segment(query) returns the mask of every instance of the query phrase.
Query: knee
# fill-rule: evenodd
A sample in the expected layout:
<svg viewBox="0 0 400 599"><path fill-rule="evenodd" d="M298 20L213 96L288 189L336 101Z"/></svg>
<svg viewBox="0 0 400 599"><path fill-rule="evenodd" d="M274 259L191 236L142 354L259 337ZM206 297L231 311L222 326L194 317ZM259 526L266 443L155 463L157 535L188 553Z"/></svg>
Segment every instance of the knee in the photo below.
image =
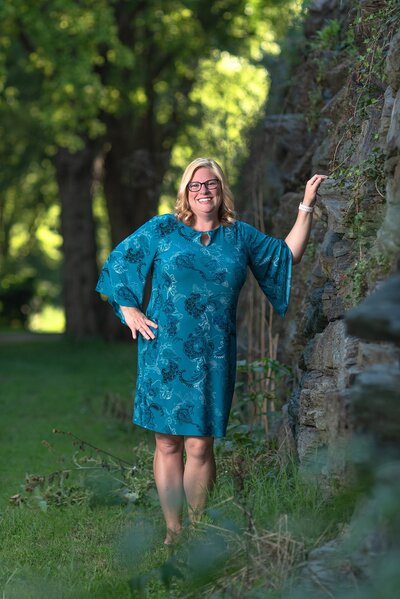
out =
<svg viewBox="0 0 400 599"><path fill-rule="evenodd" d="M156 433L155 437L156 441L156 450L165 456L178 454L182 454L184 446L183 437L179 436Z"/></svg>
<svg viewBox="0 0 400 599"><path fill-rule="evenodd" d="M213 438L196 438L186 438L185 443L185 447L186 453L188 458L196 460L203 463L213 458Z"/></svg>

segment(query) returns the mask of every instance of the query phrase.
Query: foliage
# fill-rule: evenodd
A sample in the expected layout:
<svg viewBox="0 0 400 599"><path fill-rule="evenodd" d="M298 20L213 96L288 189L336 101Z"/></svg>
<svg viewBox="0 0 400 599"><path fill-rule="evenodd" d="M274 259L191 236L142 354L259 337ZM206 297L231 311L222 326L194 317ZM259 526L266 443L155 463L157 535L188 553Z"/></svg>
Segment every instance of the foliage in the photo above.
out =
<svg viewBox="0 0 400 599"><path fill-rule="evenodd" d="M7 325L16 327L25 325L30 317L41 310L45 304L59 305L61 303L60 290L61 237L59 233L59 209L55 202L57 197L52 166L49 160L29 162L26 152L17 155L24 145L18 142L13 149L14 154L9 152L4 156L2 173L0 177L0 187L3 191L0 201L0 266L2 273L0 296L2 319L2 326ZM0 142L0 155L3 148ZM27 164L23 162L26 158Z"/></svg>
<svg viewBox="0 0 400 599"><path fill-rule="evenodd" d="M378 281L380 277L387 278L391 271L392 267L392 261L390 257L387 253L383 252L367 243L364 244L364 254L356 260L352 266L351 271L342 273L341 278L341 291L346 309L348 309L358 304L366 295L369 289Z"/></svg>
<svg viewBox="0 0 400 599"><path fill-rule="evenodd" d="M347 166L339 165L335 170L335 179L332 185L339 188L347 188L351 187L352 193L351 200L351 204L348 211L347 224L351 226L351 215L357 215L360 209L366 181L372 181L376 192L379 196L383 197L385 179L384 164L386 157L385 153L380 146L374 146L368 157L354 165Z"/></svg>
<svg viewBox="0 0 400 599"><path fill-rule="evenodd" d="M339 44L341 31L341 26L340 22L336 19L330 19L324 26L323 28L317 31L313 39L311 40L310 47L316 49L324 49L328 50L337 48Z"/></svg>
<svg viewBox="0 0 400 599"><path fill-rule="evenodd" d="M86 502L90 507L98 504L109 505L133 503L148 505L148 492L152 484L147 475L152 459L152 455L144 444L139 444L135 450L135 466L128 462L94 446L70 433L54 429L52 433L65 434L72 438L74 443L78 448L72 456L70 468L54 472L48 475L31 475L27 474L22 493L15 494L10 498L10 502L15 505L39 506L41 510L46 511L49 506L64 507Z"/></svg>
<svg viewBox="0 0 400 599"><path fill-rule="evenodd" d="M383 95L385 88L385 70L384 65L390 41L399 26L399 7L398 0L389 0L382 3L375 9L363 11L362 6L358 6L358 13L352 23L351 28L353 39L360 40L357 53L352 48L352 54L355 60L353 76L357 83L358 91L358 97L354 110L359 112L361 118L368 115L368 107L376 104Z"/></svg>
<svg viewBox="0 0 400 599"><path fill-rule="evenodd" d="M353 100L352 111L359 118L368 118L368 108L381 101L385 87L385 73L384 64L390 40L398 26L398 0L391 0L380 3L376 8L359 2L356 7L356 13L349 25L336 19L329 19L308 43L309 55L309 62L314 65L315 74L313 83L309 88L309 108L306 116L310 131L316 126L320 117L320 111L326 101L330 99L321 92L325 85L328 74L340 63L344 64L348 61L351 65L351 81L349 85L356 88L356 96Z"/></svg>
<svg viewBox="0 0 400 599"><path fill-rule="evenodd" d="M359 464L360 476L326 494L313 473L311 463L307 476L271 442L259 440L253 433L231 431L228 437L216 443L218 482L210 497L207 511L195 529L186 527L182 541L173 547L163 547L163 522L152 480L150 438L126 428L127 392L124 380L131 376L132 350L125 345L88 342L81 344L55 340L32 344L14 343L0 347L3 385L4 412L2 422L1 448L3 480L0 525L2 537L0 576L1 590L6 597L37 599L45 594L65 599L151 597L228 597L285 596L288 589L300 590L303 560L309 551L349 529L349 542L357 545L360 535L379 521L387 521L395 539L398 501L389 483L398 479L390 469L380 474L380 488L370 491L375 479L371 466L371 451L359 443L348 450L350 462ZM59 473L50 478L35 480L38 496L45 499L47 507L29 491L22 491L28 500L19 507L7 505L9 495L16 490L26 471ZM125 467L138 466L128 485L136 491L138 482L143 481L141 500L129 501L109 483L115 476L120 484ZM347 525L355 507L368 495L376 500L367 513L360 512L352 528ZM394 585L393 571L388 570L384 581L382 559L374 556L382 589ZM56 424L66 430L78 431L78 440L71 435L56 434L51 441L40 442ZM94 486L76 483L85 478L91 466L96 474ZM371 599L373 589L366 584L361 599ZM29 426L20 425L29 414ZM348 545L343 556L346 560L350 550ZM61 472L72 471L67 479ZM394 557L390 552L386 564Z"/></svg>
<svg viewBox="0 0 400 599"><path fill-rule="evenodd" d="M277 47L276 40L285 30L298 4L296 0L270 0L267 4L254 0L228 0L223 2L191 1L117 2L113 0L55 1L50 8L44 0L32 4L26 0L7 1L0 6L3 35L0 45L0 118L5 125L1 128L0 157L2 162L0 212L0 255L3 273L11 272L9 237L17 240L14 252L19 264L33 273L38 282L35 291L35 303L28 306L32 315L47 304L60 302L60 221L53 211L59 202L52 161L60 147L75 151L93 142L101 157L116 143L123 147L125 142L115 140L116 125L121 122L124 135L129 130L129 143L153 151L155 163L166 160L175 145L173 164L167 176L164 191L170 200L175 194L177 173L190 157L207 153L232 166L231 175L235 176L238 163L244 158L246 150L243 136L256 117L266 94L266 75L257 65L265 52ZM97 180L95 207L101 256L108 250L109 236L102 189ZM181 137L177 146L175 141L180 131ZM38 256L33 265L32 255Z"/></svg>
<svg viewBox="0 0 400 599"><path fill-rule="evenodd" d="M377 131L372 138L378 145L373 146L367 157L355 163L355 143L359 136L362 122L370 120L375 111L379 111L383 101L383 94L386 87L384 64L391 39L398 27L399 21L398 0L380 3L375 9L368 5L359 5L355 16L348 29L347 36L349 43L344 49L343 60L350 59L352 64L351 79L348 86L347 99L349 112L344 123L344 130L335 150L331 173L335 173L336 186L345 190L350 196L350 202L343 223L346 227L345 237L353 241L355 253L355 261L349 270L341 275L341 294L347 309L359 302L375 284L380 277L386 277L391 271L393 259L384 252L376 239L376 233L381 223L385 196L385 162L387 157L379 142L380 136ZM336 159L341 144L345 139L350 140L342 154L340 161Z"/></svg>
<svg viewBox="0 0 400 599"><path fill-rule="evenodd" d="M150 453L145 445L136 448L135 456L144 458L140 467L132 467L109 453L69 434L78 448L72 459L77 468L52 473L48 476L28 476L25 485L25 493L12 496L11 500L14 505L36 508L51 515L53 508L73 509L85 506L98 510L102 505L115 508L124 504L133 516L131 524L126 521L116 545L117 558L129 572L138 572L127 581L133 596L145 596L156 589L181 593L186 597L196 597L200 590L206 596L212 592L225 592L234 597L259 586L265 589L279 590L286 586L308 549L324 530L324 537L335 532L335 520L329 519L328 512L341 519L351 512L357 493L340 490L329 499L321 493L316 484L302 479L293 460L283 461L279 453L267 442L262 443L249 435L235 435L217 445L217 459L220 482L214 490L207 509L199 523L186 528L181 539L151 567L149 557L156 550L162 532L155 516L156 500L149 500L148 491L153 486ZM314 520L312 529L305 536L306 521L300 522L312 514Z"/></svg>
<svg viewBox="0 0 400 599"><path fill-rule="evenodd" d="M312 67L314 72L313 81L309 84L308 95L309 104L306 114L306 120L310 131L315 129L320 119L320 111L327 99L324 93L324 85L327 75L338 62L343 59L343 53L348 52L348 48L352 47L353 41L350 30L344 30L341 23L338 19L329 19L322 29L318 30L315 34L308 42L304 39L304 43L308 51L308 62Z"/></svg>
<svg viewBox="0 0 400 599"><path fill-rule="evenodd" d="M178 111L185 112L184 84L196 80L198 60L212 56L213 51L223 49L233 55L240 55L254 60L261 57L259 46L269 31L282 30L282 15L292 8L293 1L275 1L263 4L255 0L240 1L232 0L218 3L177 1L144 3L125 2L123 6L108 0L86 0L78 5L73 0L53 3L50 11L45 10L45 2L28 3L24 0L4 4L1 14L6 34L3 41L1 60L3 67L3 105L19 123L22 111L34 117L40 133L47 134L49 156L53 155L57 145L74 150L82 147L84 135L94 138L104 135L108 114L114 117L127 116L139 122L150 108L153 112L154 124L158 124L161 132Z"/></svg>
<svg viewBox="0 0 400 599"><path fill-rule="evenodd" d="M355 305L366 295L368 290L377 280L380 276L389 274L391 267L391 258L376 245L376 234L381 222L380 215L382 211L383 203L378 201L368 204L365 199L372 194L379 199L384 197L385 170L384 165L386 156L380 146L375 146L368 157L354 165L347 166L339 165L336 170L336 177L332 185L340 189L350 190L350 201L343 222L346 227L346 238L353 240L356 259L349 272L342 274L341 283L341 292L347 309Z"/></svg>
<svg viewBox="0 0 400 599"><path fill-rule="evenodd" d="M296 583L296 574L308 551L318 542L337 533L337 529L350 517L360 492L357 486L339 489L329 497L324 496L316 481L302 479L294 461L283 461L282 456L267 443L261 443L248 435L246 440L229 438L218 446L217 458L220 481L209 502L209 507L195 528L187 528L181 538L166 556L150 569L146 568L146 559L155 546L154 526L150 518L141 514L138 523L140 534L147 539L133 559L140 572L129 581L134 596L145 597L164 588L164 592L189 598L198 596L225 597L257 596L257 592L276 596Z"/></svg>
<svg viewBox="0 0 400 599"><path fill-rule="evenodd" d="M172 209L176 192L176 183L188 163L196 157L201 156L215 157L221 165L233 186L237 180L240 167L248 153L247 139L248 133L256 123L268 92L267 73L263 67L254 65L248 60L225 53L215 52L211 58L200 61L197 78L189 97L190 105L185 126L182 130L172 153L170 169L165 178L164 195Z"/></svg>
<svg viewBox="0 0 400 599"><path fill-rule="evenodd" d="M245 359L237 361L237 381L235 387L235 400L231 414L229 426L229 430L238 431L248 428L255 433L261 434L261 438L273 428L281 406L278 398L277 389L281 383L287 387L287 378L293 374L291 368L272 358L266 357L249 362Z"/></svg>

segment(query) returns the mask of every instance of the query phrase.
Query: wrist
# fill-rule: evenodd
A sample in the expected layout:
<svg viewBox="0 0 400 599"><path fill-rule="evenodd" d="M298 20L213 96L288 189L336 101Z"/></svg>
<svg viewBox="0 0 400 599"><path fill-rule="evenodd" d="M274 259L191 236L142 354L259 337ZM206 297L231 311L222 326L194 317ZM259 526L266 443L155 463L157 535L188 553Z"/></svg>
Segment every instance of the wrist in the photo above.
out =
<svg viewBox="0 0 400 599"><path fill-rule="evenodd" d="M312 214L314 210L314 206L301 202L299 203L298 209L304 212Z"/></svg>

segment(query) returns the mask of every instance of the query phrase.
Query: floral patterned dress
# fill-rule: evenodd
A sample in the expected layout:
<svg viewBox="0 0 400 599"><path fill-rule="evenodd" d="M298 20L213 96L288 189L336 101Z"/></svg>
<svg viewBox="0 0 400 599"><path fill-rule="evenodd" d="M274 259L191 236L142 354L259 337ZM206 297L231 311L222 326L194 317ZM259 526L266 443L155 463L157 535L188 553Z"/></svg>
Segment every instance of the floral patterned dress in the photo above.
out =
<svg viewBox="0 0 400 599"><path fill-rule="evenodd" d="M119 306L133 306L141 308L147 272L152 268L152 292L146 312L147 317L159 325L152 329L156 338L147 340L138 332L138 365L133 422L142 427L161 433L190 436L225 436L235 384L237 348L236 339L236 313L239 294L246 279L248 265L263 291L278 314L284 316L287 310L290 297L292 253L285 241L267 235L239 219L229 226L222 225L207 232L209 243L204 246L204 233L194 230L169 213L152 218L124 240L111 252L104 265L96 289L107 297L122 322L126 324Z"/></svg>

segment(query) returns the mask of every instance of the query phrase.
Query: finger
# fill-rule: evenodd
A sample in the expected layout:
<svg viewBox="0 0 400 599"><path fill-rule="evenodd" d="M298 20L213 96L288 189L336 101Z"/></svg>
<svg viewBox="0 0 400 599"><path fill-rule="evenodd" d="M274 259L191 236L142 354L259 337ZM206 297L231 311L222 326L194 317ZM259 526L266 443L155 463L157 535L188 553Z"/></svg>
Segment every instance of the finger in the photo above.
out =
<svg viewBox="0 0 400 599"><path fill-rule="evenodd" d="M147 333L151 339L155 339L155 336L153 332L149 327L146 331Z"/></svg>
<svg viewBox="0 0 400 599"><path fill-rule="evenodd" d="M311 183L312 186L317 187L319 186L322 181L323 181L324 177L320 176L316 180Z"/></svg>
<svg viewBox="0 0 400 599"><path fill-rule="evenodd" d="M158 328L158 324L154 322L149 319L147 319L145 320L146 324L149 324L154 327Z"/></svg>
<svg viewBox="0 0 400 599"><path fill-rule="evenodd" d="M155 339L155 338L154 334L150 333L144 332L142 334L143 336L146 340Z"/></svg>
<svg viewBox="0 0 400 599"><path fill-rule="evenodd" d="M155 337L154 333L146 325L142 325L140 331L142 335L145 339L150 339L150 338L154 339Z"/></svg>

